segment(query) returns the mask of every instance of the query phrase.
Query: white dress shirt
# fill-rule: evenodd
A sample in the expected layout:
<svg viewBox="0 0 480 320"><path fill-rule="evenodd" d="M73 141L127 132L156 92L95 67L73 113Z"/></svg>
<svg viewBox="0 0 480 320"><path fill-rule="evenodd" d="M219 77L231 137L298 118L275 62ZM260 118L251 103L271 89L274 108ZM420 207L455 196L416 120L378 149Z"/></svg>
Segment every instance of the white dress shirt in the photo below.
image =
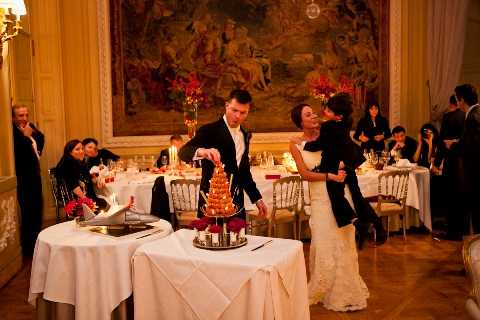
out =
<svg viewBox="0 0 480 320"><path fill-rule="evenodd" d="M224 115L223 118L231 135L235 145L236 155L237 166L239 166L243 155L245 151L245 146L244 135L241 130L239 126L235 128L230 127L227 122L226 115Z"/></svg>
<svg viewBox="0 0 480 320"><path fill-rule="evenodd" d="M479 106L478 102L477 104L470 106L466 113L465 118L466 120L468 116L471 111L474 107Z"/></svg>

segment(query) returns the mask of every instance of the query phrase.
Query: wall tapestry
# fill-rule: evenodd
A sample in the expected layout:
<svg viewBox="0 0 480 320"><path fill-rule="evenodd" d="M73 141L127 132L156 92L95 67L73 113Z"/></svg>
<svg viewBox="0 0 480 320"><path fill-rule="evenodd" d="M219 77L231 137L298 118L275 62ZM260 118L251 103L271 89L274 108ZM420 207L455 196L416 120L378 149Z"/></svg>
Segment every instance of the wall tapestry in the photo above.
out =
<svg viewBox="0 0 480 320"><path fill-rule="evenodd" d="M245 88L252 93L254 100L246 126L254 132L286 132L294 130L288 111L299 102L308 102L320 109L322 94L334 91L347 91L353 93L355 108L355 120L362 116L365 102L373 98L380 102L382 113L388 114L389 81L388 66L389 0L189 0L110 0L110 21L112 78L113 136L165 135L186 132L184 120L185 97L193 97L198 104L198 125L215 120L223 113L225 100L232 88Z"/></svg>

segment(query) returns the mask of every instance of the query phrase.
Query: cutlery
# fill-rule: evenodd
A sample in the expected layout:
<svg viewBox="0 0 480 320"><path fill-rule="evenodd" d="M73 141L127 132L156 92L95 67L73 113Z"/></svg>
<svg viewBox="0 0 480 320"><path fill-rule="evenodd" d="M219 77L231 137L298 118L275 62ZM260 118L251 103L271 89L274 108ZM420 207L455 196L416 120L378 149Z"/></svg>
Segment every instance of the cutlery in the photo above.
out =
<svg viewBox="0 0 480 320"><path fill-rule="evenodd" d="M139 236L141 237L136 237L136 239L140 239L151 235L164 231L161 229L147 234L145 235Z"/></svg>
<svg viewBox="0 0 480 320"><path fill-rule="evenodd" d="M272 242L273 242L273 239L269 240L262 244L250 250L253 251L257 250L259 249Z"/></svg>

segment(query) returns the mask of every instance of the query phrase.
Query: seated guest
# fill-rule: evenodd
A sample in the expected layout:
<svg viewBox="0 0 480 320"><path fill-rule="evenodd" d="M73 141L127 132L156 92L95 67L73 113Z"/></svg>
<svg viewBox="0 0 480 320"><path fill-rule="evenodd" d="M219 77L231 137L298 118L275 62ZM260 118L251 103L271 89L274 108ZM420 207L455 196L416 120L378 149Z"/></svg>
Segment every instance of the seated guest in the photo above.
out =
<svg viewBox="0 0 480 320"><path fill-rule="evenodd" d="M57 165L55 174L58 179L62 179L66 185L68 191L77 197L80 198L88 197L95 201L98 207L102 208L106 208L106 202L102 199L98 199L94 191L94 187L93 183L97 183L96 178L91 178L88 168L84 160L85 158L84 149L81 140L74 140L68 141L64 148L64 154Z"/></svg>
<svg viewBox="0 0 480 320"><path fill-rule="evenodd" d="M169 164L169 148L164 148L166 149L161 150L160 154L157 160L156 164L158 168ZM170 146L176 146L178 152L180 149L184 144L183 138L179 134L175 134L170 137Z"/></svg>
<svg viewBox="0 0 480 320"><path fill-rule="evenodd" d="M82 142L84 149L88 169L94 166L97 166L101 164L108 164L108 160L116 161L120 159L119 156L104 148L98 150L98 141L93 138L85 138Z"/></svg>
<svg viewBox="0 0 480 320"><path fill-rule="evenodd" d="M391 135L388 120L380 114L380 110L377 102L373 101L367 104L364 117L360 119L353 137L357 141L361 142L361 148L368 151L372 148L375 151L383 151L385 148L385 140L392 136Z"/></svg>
<svg viewBox="0 0 480 320"><path fill-rule="evenodd" d="M430 123L427 123L422 126L418 135L418 142L416 151L414 155L413 160L420 166L430 168L432 161L435 157L438 141L439 134L436 128Z"/></svg>
<svg viewBox="0 0 480 320"><path fill-rule="evenodd" d="M393 140L389 142L388 147L388 151L400 151L400 158L404 159L408 159L411 163L415 162L413 158L417 147L417 142L412 138L406 135L405 129L401 126L397 126L392 130Z"/></svg>

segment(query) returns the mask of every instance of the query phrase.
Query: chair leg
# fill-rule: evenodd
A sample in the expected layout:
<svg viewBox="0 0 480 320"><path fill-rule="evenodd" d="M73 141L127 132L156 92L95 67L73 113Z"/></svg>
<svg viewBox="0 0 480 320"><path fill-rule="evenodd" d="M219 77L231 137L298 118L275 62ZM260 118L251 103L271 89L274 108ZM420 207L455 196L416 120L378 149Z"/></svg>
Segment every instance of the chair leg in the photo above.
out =
<svg viewBox="0 0 480 320"><path fill-rule="evenodd" d="M406 240L406 217L405 213L402 217L402 222L403 232L403 236L405 242Z"/></svg>
<svg viewBox="0 0 480 320"><path fill-rule="evenodd" d="M299 237L297 237L297 226L296 228L297 221L294 221L293 224L293 239L298 240Z"/></svg>
<svg viewBox="0 0 480 320"><path fill-rule="evenodd" d="M298 222L298 235L297 240L300 240L301 235L302 223L302 219L300 218L298 218L296 222L297 224Z"/></svg>
<svg viewBox="0 0 480 320"><path fill-rule="evenodd" d="M273 223L272 221L269 221L268 226L268 237L272 237L272 233Z"/></svg>
<svg viewBox="0 0 480 320"><path fill-rule="evenodd" d="M389 239L389 216L387 216L387 239Z"/></svg>

